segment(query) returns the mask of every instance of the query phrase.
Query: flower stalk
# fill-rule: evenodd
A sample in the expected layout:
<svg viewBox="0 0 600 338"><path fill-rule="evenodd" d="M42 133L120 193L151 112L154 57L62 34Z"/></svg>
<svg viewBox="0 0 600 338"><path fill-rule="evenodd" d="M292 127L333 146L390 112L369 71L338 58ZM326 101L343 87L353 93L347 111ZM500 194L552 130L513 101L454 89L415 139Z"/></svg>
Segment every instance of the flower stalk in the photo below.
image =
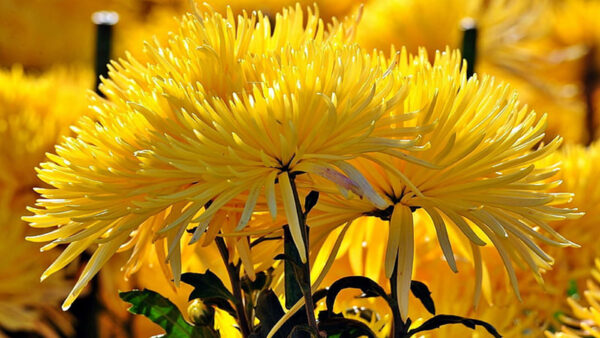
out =
<svg viewBox="0 0 600 338"><path fill-rule="evenodd" d="M310 277L310 262L307 258L306 263L302 263L299 258L300 253L292 242L291 245L285 245L285 254L289 257L296 258L296 262L285 262L287 268L285 269L286 279L286 283L293 278L289 278L289 273L293 273L296 269L288 267L293 264L300 267L302 271L296 271L300 273L295 273L297 282L300 289L305 300L305 306L308 324L315 332L319 332L316 320L314 303L312 297L312 293ZM308 227L306 223L306 218L301 206L295 181L294 176L290 174L290 183L296 209L297 215L299 221L304 244L305 251L308 255L309 250L308 231ZM297 300L292 285L286 287L286 303L294 304ZM285 237L291 237L290 231L285 231ZM288 301L288 298L293 301Z"/></svg>
<svg viewBox="0 0 600 338"><path fill-rule="evenodd" d="M235 300L234 304L238 319L239 326L243 337L249 337L251 332L250 322L248 320L245 310L244 303L239 275L239 265L235 265L229 261L229 252L223 238L216 236L215 241L222 259L226 267Z"/></svg>

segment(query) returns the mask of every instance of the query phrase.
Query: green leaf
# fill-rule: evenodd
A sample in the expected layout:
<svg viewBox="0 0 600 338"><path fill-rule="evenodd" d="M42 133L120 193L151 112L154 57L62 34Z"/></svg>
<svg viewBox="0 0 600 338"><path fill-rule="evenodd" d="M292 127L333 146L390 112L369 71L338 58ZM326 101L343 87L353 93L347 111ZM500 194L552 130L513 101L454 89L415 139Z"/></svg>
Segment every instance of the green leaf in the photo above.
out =
<svg viewBox="0 0 600 338"><path fill-rule="evenodd" d="M262 290L266 285L269 279L266 273L264 272L260 272L256 274L256 277L254 281L251 281L248 276L243 276L241 279L241 286L244 291L244 292L249 293Z"/></svg>
<svg viewBox="0 0 600 338"><path fill-rule="evenodd" d="M431 293L427 286L423 283L415 280L411 281L410 289L414 296L420 300L429 313L435 315L435 307L433 299L431 297Z"/></svg>
<svg viewBox="0 0 600 338"><path fill-rule="evenodd" d="M256 317L260 320L260 324L256 328L255 333L257 337L266 337L274 325L283 317L285 313L279 300L275 293L270 289L261 292L258 298L255 310L256 312ZM307 321L305 308L303 308L290 317L274 335L273 338L284 338L288 336L295 326L305 324Z"/></svg>
<svg viewBox="0 0 600 338"><path fill-rule="evenodd" d="M375 338L376 334L365 324L359 321L353 319L341 317L334 317L319 321L319 330L326 332L328 337L364 337Z"/></svg>
<svg viewBox="0 0 600 338"><path fill-rule="evenodd" d="M575 299L578 300L580 299L580 296L577 283L576 280L570 279L572 280L569 280L567 291L567 296Z"/></svg>
<svg viewBox="0 0 600 338"><path fill-rule="evenodd" d="M231 316L237 319L237 313L234 307L226 300L222 298L219 298L216 297L212 298L207 298L203 299L204 304L208 306L214 306L229 313Z"/></svg>
<svg viewBox="0 0 600 338"><path fill-rule="evenodd" d="M235 299L229 290L225 286L218 276L209 270L207 270L205 274L197 273L185 273L181 275L181 281L194 287L194 289L190 295L188 300L192 300L198 298L202 300L209 298L221 298L226 300L235 301Z"/></svg>
<svg viewBox="0 0 600 338"><path fill-rule="evenodd" d="M351 276L347 277L344 277L338 280L331 285L328 290L326 300L326 304L327 310L330 314L333 313L333 308L337 295L344 289L350 288L355 289L360 289L363 293L362 297L381 297L385 299L387 303L391 305L391 300L388 296L383 288L375 282L369 278L361 276Z"/></svg>
<svg viewBox="0 0 600 338"><path fill-rule="evenodd" d="M308 214L317 203L319 198L319 192L313 190L306 196L305 201L305 213L304 211L305 218Z"/></svg>
<svg viewBox="0 0 600 338"><path fill-rule="evenodd" d="M297 280L303 277L296 274L302 270L298 268L302 266L301 260L290 232L288 226L284 226L284 254L280 254L274 259L284 259L284 278L285 300L285 306L288 310L299 300L303 297L301 287Z"/></svg>
<svg viewBox="0 0 600 338"><path fill-rule="evenodd" d="M494 327L488 323L480 320L467 318L462 317L453 315L437 315L426 321L420 326L408 332L407 337L409 337L419 332L431 330L438 328L444 325L453 324L461 324L469 328L473 329L477 326L481 326L485 328L491 335L497 338L502 337Z"/></svg>
<svg viewBox="0 0 600 338"><path fill-rule="evenodd" d="M194 326L186 321L177 307L171 301L159 294L151 290L146 289L142 290L135 290L127 292L119 292L121 299L133 305L128 309L131 313L143 315L158 325L166 331L165 337L175 338L194 337L219 337L218 333L211 328L204 326Z"/></svg>

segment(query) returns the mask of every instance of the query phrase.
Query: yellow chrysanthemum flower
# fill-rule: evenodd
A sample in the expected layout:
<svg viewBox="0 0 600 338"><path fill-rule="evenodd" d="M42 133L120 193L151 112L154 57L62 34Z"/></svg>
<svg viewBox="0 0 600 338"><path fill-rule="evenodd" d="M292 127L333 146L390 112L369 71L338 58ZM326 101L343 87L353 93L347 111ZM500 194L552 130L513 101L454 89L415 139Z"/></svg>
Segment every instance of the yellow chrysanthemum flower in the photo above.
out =
<svg viewBox="0 0 600 338"><path fill-rule="evenodd" d="M581 248L558 248L547 245L542 245L543 250L555 259L553 269L544 273L544 289L534 288L535 280L529 276L522 273L518 274L519 284L527 288L527 293L524 293L522 308L537 312L539 317L552 319L554 314L560 311L565 311L568 307L564 299L565 294L585 287L584 282L589 273L589 267L593 265L594 259L600 255L600 247L597 242L596 233L596 226L600 220L597 207L600 202L600 192L597 187L596 163L600 160L600 144L596 143L587 148L577 145L569 145L540 162L539 165L559 164L560 170L554 179L560 180L564 183L551 189L555 192L574 192L574 197L570 205L586 213L582 217L576 220L568 219L552 222L551 226L563 235L579 244Z"/></svg>
<svg viewBox="0 0 600 338"><path fill-rule="evenodd" d="M211 0L206 2L216 10L224 13L230 6L235 14L244 11L250 12L254 10L259 10L267 14L274 14L281 11L284 7L292 6L299 4L304 7L316 4L320 10L320 17L329 22L333 17L342 18L350 14L352 10L359 5L368 1L350 0L340 0L336 1L332 0L268 0L264 1L246 0L238 0L234 2L223 0Z"/></svg>
<svg viewBox="0 0 600 338"><path fill-rule="evenodd" d="M405 47L411 52L416 53L419 47L424 46L432 53L437 50L443 50L448 46L452 48L461 48L463 37L461 26L468 22L477 24L477 53L475 67L477 73L487 73L509 83L519 91L521 101L540 111L548 113L547 141L559 135L569 142L580 142L587 139L585 102L582 97L580 59L583 49L572 44L557 43L555 34L551 34L553 26L563 34L568 35L582 30L578 20L563 21L560 16L574 17L573 12L565 8L558 10L555 16L550 1L540 0L521 1L517 0L495 0L491 1L477 0L462 1L456 0L437 0L431 3L415 0L375 0L365 6L363 18L357 31L358 40L363 46L389 50L391 44ZM596 1L586 1L591 4Z"/></svg>
<svg viewBox="0 0 600 338"><path fill-rule="evenodd" d="M588 280L587 285L587 289L583 292L583 296L590 307L582 306L580 301L571 297L566 299L571 308L572 314L568 315L561 315L560 319L564 324L560 332L546 332L546 337L565 338L590 337L600 337L600 288L597 283L600 283L600 260L596 259L595 267L591 273L593 279Z"/></svg>
<svg viewBox="0 0 600 338"><path fill-rule="evenodd" d="M525 106L520 106L517 95L505 85L496 83L492 77L473 77L467 81L458 53L439 53L431 66L424 51L418 57L401 56L398 67L407 76L412 77L404 107L406 111L423 111L416 120L417 125L426 125L435 120L434 130L423 138L431 144L430 149L413 154L419 160L440 165L441 169L426 167L381 154L366 155L351 162L373 185L378 193L384 197L389 208L382 210L361 199L348 200L330 195L323 196L316 208L322 213L312 213L307 222L312 227L335 227L362 215L374 216L389 221L389 236L385 264L386 275L390 278L396 264L399 301L403 315L407 314L409 286L413 264L414 230L412 212L422 207L433 220L441 247L451 269L457 270L447 229L455 226L471 241L479 281L482 272L479 247L491 243L496 247L504 263L514 290L518 295L517 280L511 261L528 266L539 279L540 270L549 270L552 259L539 248L535 240L562 246L574 245L548 225L549 221L577 217L573 210L556 207L569 201L572 194L547 192L554 185L543 182L555 173L554 167L535 166L536 161L546 157L560 145L560 137L546 145L536 146L544 137L545 118L539 118ZM312 189L320 189L323 183L315 183Z"/></svg>
<svg viewBox="0 0 600 338"><path fill-rule="evenodd" d="M21 68L15 66L10 70L0 71L0 137L3 141L0 145L0 189L8 189L26 193L39 184L34 169L37 164L44 159L45 153L51 150L60 137L69 133L69 125L82 115L86 108L86 102L85 98L87 89L92 83L91 73L83 71L71 71L63 69L57 69L39 76L30 76L25 74Z"/></svg>
<svg viewBox="0 0 600 338"><path fill-rule="evenodd" d="M58 310L56 306L68 291L70 287L70 282L63 271L41 285L38 277L45 267L55 256L50 255L39 258L39 246L29 243L24 240L25 235L32 233L26 224L19 219L25 211L26 204L31 202L32 194L13 195L9 190L2 188L0 192L0 230L2 234L0 241L0 254L2 258L0 262L0 337L11 336L11 332L28 332L37 333L46 337L56 337L59 330L66 334L72 334L71 320L68 315Z"/></svg>
<svg viewBox="0 0 600 338"><path fill-rule="evenodd" d="M553 12L549 18L553 28L549 38L556 44L575 51L573 64L568 70L568 78L570 85L577 90L578 103L585 107L586 134L583 140L589 143L597 138L600 125L600 70L600 24L597 19L600 12L600 5L597 1L579 0L554 1L552 8Z"/></svg>
<svg viewBox="0 0 600 338"><path fill-rule="evenodd" d="M243 202L234 230L240 230L250 221L253 211L270 211L274 217L282 203L301 257L305 257L292 191L292 177L303 172L322 175L349 189L364 193L376 202L382 200L366 187L346 160L366 152L418 148L412 139L390 139L390 132L384 126L411 118L414 114L388 114L403 96L403 79L383 57L366 55L356 46L341 46L352 33L352 27L338 23L326 30L322 21L309 10L308 17L297 7L277 15L273 33L269 20L260 13L235 18L230 10L225 18L213 12L186 16L181 23L179 34L174 34L166 46L147 44L147 54L153 61L144 66L132 58L114 64L110 77L101 87L109 100L95 98L93 102L99 120L85 119L74 129L79 136L67 140L57 147L57 155L49 155L51 162L42 164L39 177L55 188L39 190L43 197L31 211L36 215L25 218L35 227L59 227L53 231L30 239L36 241L51 241L46 250L62 243L69 245L42 278L62 268L93 243L99 244L80 280L65 302L67 308L86 283L119 248L133 248L130 269L135 266L142 248L153 242L171 262L176 283L180 272L179 240L188 226L196 227L192 242L197 241L207 228L216 236L223 225L217 223L219 212ZM404 128L401 135L413 135L419 128ZM355 180L357 184L332 168L334 164Z"/></svg>
<svg viewBox="0 0 600 338"><path fill-rule="evenodd" d="M54 337L61 331L66 334L72 334L71 319L54 307L68 292L71 281L67 279L66 273L60 273L43 285L39 283L39 275L56 256L38 257L39 247L25 241L23 237L37 233L19 219L26 211L25 207L36 199L31 188L40 184L35 174L35 167L44 157L44 153L51 150L60 137L69 134L68 126L86 110L85 96L87 88L92 82L91 74L84 71L57 69L37 76L27 75L18 66L8 70L0 70L0 163L0 230L2 234L0 241L0 253L2 257L0 264L0 337L18 331L38 333L43 336Z"/></svg>
<svg viewBox="0 0 600 338"><path fill-rule="evenodd" d="M600 202L599 178L597 174L597 166L600 160L600 142L596 142L588 147L577 145L571 145L554 154L550 159L560 163L560 171L558 177L564 183L554 190L558 192L570 191L576 194L571 204L586 214L577 220L565 220L553 223L553 227L562 234L580 244L581 248L574 250L569 249L560 255L561 261L568 265L568 270L576 280L585 277L586 272L593 263L595 258L600 256L600 246L595 235L595 231L600 219L600 213L597 207Z"/></svg>

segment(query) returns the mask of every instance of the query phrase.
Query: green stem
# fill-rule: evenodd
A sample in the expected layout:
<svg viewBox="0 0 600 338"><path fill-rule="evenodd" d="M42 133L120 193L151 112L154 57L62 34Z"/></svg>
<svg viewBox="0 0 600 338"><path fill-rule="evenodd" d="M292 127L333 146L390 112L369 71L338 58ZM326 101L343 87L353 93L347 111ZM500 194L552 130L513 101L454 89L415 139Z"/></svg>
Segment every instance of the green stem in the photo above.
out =
<svg viewBox="0 0 600 338"><path fill-rule="evenodd" d="M228 273L232 288L233 295L235 299L234 305L237 314L240 327L243 337L249 337L251 333L251 329L244 306L244 299L242 294L241 283L239 276L239 265L238 267L229 261L229 252L223 238L216 236L215 241Z"/></svg>
<svg viewBox="0 0 600 338"><path fill-rule="evenodd" d="M305 264L301 264L304 270L302 276L299 276L300 287L304 298L305 298L305 306L308 323L309 326L315 330L315 332L319 332L315 314L315 309L312 294L310 275L310 262L307 256L307 261ZM295 184L295 178L291 175L290 180L291 188L293 193L298 219L300 223L305 250L306 253L309 254L309 242L308 229L298 194L297 188ZM294 250L298 250L294 246Z"/></svg>
<svg viewBox="0 0 600 338"><path fill-rule="evenodd" d="M398 299L397 280L397 264L396 262L392 275L389 280L390 282L391 291L393 319L393 323L390 337L395 338L399 338L404 337L408 329L402 319L399 309Z"/></svg>

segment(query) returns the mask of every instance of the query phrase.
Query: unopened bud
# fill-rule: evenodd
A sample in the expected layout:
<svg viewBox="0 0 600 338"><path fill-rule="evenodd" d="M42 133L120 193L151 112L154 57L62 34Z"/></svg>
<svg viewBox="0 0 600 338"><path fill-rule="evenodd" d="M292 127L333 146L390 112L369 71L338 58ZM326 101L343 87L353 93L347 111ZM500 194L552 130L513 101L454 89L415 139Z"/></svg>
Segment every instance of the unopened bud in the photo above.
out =
<svg viewBox="0 0 600 338"><path fill-rule="evenodd" d="M194 324L202 326L213 326L214 320L214 311L213 307L205 305L200 299L195 299L189 304L188 309L188 317Z"/></svg>

